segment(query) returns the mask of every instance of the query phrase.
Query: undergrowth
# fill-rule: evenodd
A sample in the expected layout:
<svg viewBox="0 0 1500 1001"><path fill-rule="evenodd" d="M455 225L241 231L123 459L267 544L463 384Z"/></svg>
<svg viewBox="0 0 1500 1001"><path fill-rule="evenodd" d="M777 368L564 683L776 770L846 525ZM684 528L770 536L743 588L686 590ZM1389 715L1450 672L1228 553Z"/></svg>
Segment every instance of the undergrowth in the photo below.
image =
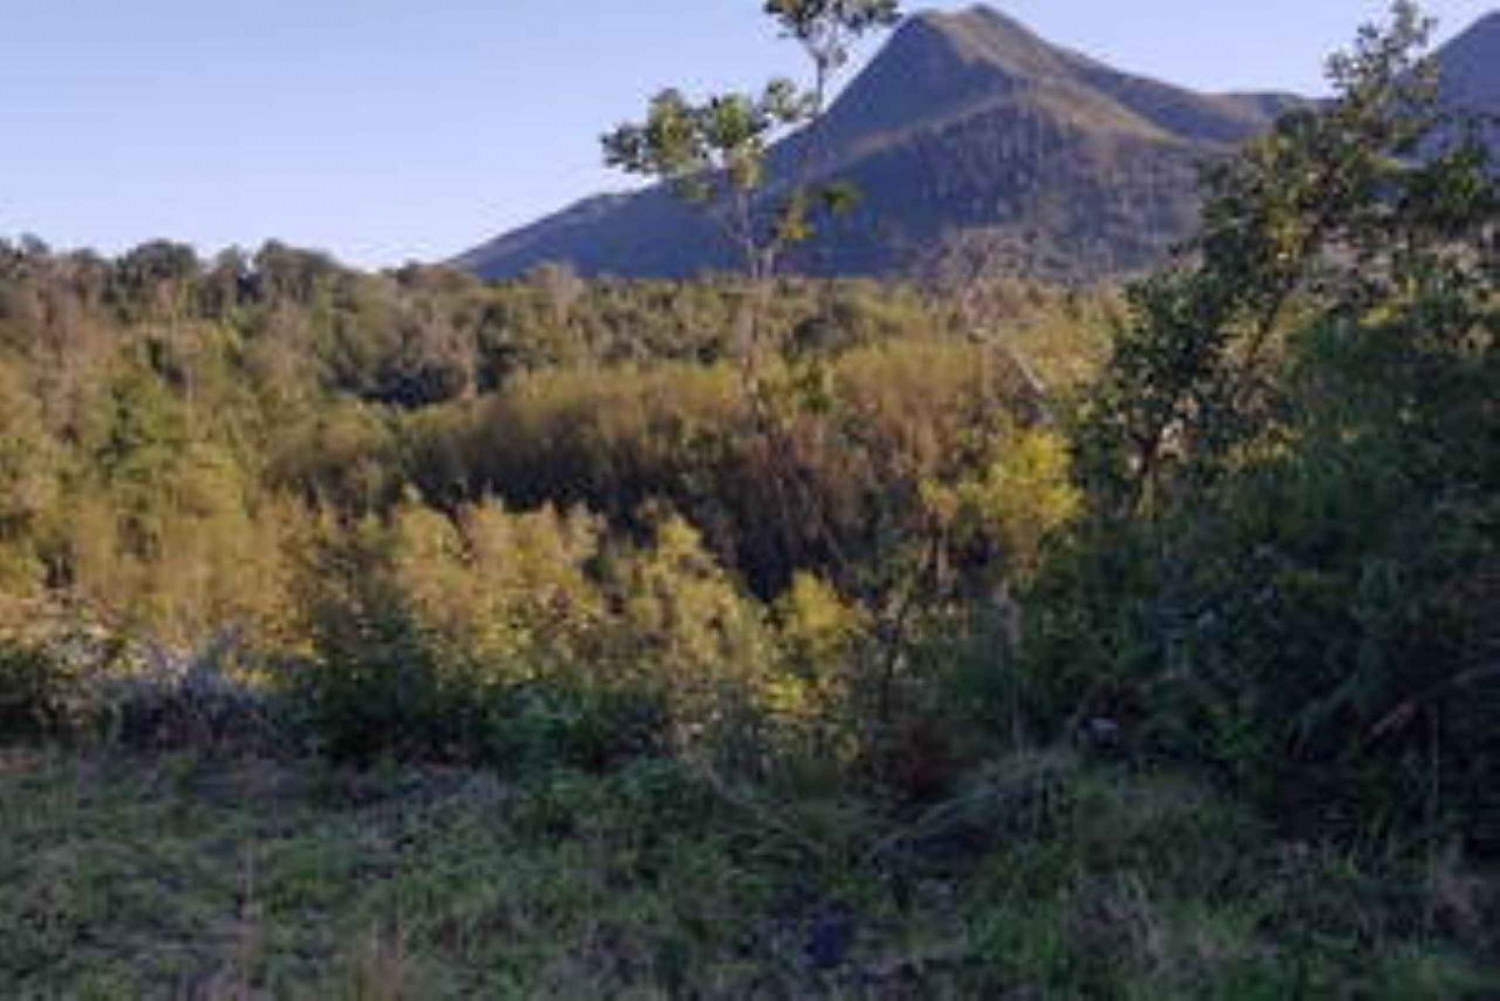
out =
<svg viewBox="0 0 1500 1001"><path fill-rule="evenodd" d="M186 753L130 757L13 750L0 761L0 885L0 992L9 997L315 998L544 997L1495 998L1496 882L1439 855L1425 865L1358 857L1323 844L1281 841L1248 811L1190 780L1059 753L1014 754L970 775L956 796L918 811L828 789L779 796L678 761L643 760L604 776L562 768L507 782L488 772L382 764L365 771Z"/></svg>

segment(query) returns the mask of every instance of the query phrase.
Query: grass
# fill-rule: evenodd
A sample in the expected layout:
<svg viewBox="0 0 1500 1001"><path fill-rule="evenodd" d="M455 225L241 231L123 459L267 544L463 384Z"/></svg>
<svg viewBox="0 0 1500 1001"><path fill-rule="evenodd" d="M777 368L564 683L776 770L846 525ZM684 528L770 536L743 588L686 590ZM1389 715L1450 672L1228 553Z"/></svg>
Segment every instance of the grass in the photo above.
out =
<svg viewBox="0 0 1500 1001"><path fill-rule="evenodd" d="M15 998L909 998L1499 998L1494 883L1449 858L1409 869L1393 862L1375 871L1327 847L1280 843L1256 819L1193 783L1055 755L1020 755L977 773L954 799L916 812L834 792L774 796L663 761L644 761L604 776L559 771L512 782L477 772L386 765L361 773L326 766L176 755L127 758L28 748L0 753L0 997Z"/></svg>

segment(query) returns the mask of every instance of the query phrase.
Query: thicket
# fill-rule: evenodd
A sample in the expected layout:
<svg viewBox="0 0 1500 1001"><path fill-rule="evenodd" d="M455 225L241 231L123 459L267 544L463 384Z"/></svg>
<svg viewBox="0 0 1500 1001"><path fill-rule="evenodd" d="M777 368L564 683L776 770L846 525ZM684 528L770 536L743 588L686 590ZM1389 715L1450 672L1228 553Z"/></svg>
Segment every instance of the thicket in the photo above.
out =
<svg viewBox="0 0 1500 1001"><path fill-rule="evenodd" d="M559 267L495 286L437 267L359 275L317 254L274 245L204 263L185 247L155 242L110 261L25 240L0 249L0 733L157 746L201 742L369 761L386 756L520 768L563 762L601 771L639 756L680 755L724 774L852 783L906 804L942 797L972 764L1004 748L1075 743L1137 763L1171 762L1221 779L1288 828L1344 838L1498 847L1495 719L1500 703L1500 415L1496 414L1500 194L1484 150L1436 114L1417 61L1423 25L1401 4L1394 25L1333 63L1336 100L1298 112L1206 177L1202 235L1175 264L1118 297L970 277L949 288L810 281L582 282ZM754 370L737 335L750 296L757 311Z"/></svg>
<svg viewBox="0 0 1500 1001"><path fill-rule="evenodd" d="M1494 167L1471 125L1442 113L1432 69L1418 58L1429 28L1410 4L1397 4L1389 29L1363 31L1355 48L1329 62L1337 99L1326 108L1293 113L1240 157L1207 173L1203 229L1186 260L1131 289L1131 314L1080 417L1075 439L1092 510L1034 597L1033 665L1052 684L1053 720L1077 707L1121 721L1138 754L1205 764L1292 827L1373 839L1415 831L1492 853L1500 842L1495 715L1500 705L1500 491L1496 280L1500 273L1500 195Z"/></svg>
<svg viewBox="0 0 1500 1001"><path fill-rule="evenodd" d="M0 248L0 539L5 665L0 709L7 733L174 744L197 738L324 751L365 761L382 754L515 765L551 755L600 767L625 755L707 746L710 731L740 759L764 758L775 721L796 721L778 739L840 743L842 761L869 755L866 728L848 697L868 673L894 678L917 637L907 594L943 532L945 596L988 540L1035 549L1042 531L1073 505L1061 440L1017 389L1014 346L1071 338L1080 352L1057 352L1039 368L1060 387L1077 382L1076 359L1102 346L1115 298L989 281L981 310L926 287L781 280L762 321L774 346L761 399L748 399L727 339L746 296L734 279L678 283L581 282L559 267L493 287L439 268L359 275L317 254L278 246L201 262L187 248L155 242L112 260L22 242ZM983 494L1004 478L1037 476L1036 511Z"/></svg>

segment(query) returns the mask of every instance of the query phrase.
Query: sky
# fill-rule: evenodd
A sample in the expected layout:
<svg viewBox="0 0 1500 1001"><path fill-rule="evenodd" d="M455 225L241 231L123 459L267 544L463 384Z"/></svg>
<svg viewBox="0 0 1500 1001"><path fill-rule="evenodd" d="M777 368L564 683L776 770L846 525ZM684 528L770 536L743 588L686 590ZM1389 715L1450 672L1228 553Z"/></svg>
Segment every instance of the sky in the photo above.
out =
<svg viewBox="0 0 1500 1001"><path fill-rule="evenodd" d="M802 73L800 56L761 14L758 0L125 0L0 0L0 238L34 233L56 248L91 247L111 255L154 237L185 241L208 255L233 244L251 249L269 238L329 252L350 264L373 267L439 260L593 193L630 187L630 180L601 167L598 135L639 114L650 94L671 84L690 92L755 88L772 75ZM1200 89L1272 89L1319 93L1323 58L1388 9L1382 0L1129 0L989 0L1048 39L1121 67ZM1493 8L1497 0L1426 0L1444 40ZM929 0L906 8L962 8L970 3Z"/></svg>

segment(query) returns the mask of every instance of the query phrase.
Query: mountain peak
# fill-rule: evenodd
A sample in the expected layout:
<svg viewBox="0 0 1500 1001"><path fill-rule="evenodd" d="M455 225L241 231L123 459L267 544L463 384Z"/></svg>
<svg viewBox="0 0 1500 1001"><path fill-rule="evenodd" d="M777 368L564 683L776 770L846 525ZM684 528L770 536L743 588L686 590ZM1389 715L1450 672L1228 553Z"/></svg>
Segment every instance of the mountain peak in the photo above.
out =
<svg viewBox="0 0 1500 1001"><path fill-rule="evenodd" d="M1029 36L1033 33L1022 23L988 4L976 3L962 9L954 10L930 8L919 11L912 16L912 20L918 20L950 30L967 31L1010 31Z"/></svg>
<svg viewBox="0 0 1500 1001"><path fill-rule="evenodd" d="M1469 48L1500 45L1500 7L1478 18L1443 47L1443 52L1456 48Z"/></svg>
<svg viewBox="0 0 1500 1001"><path fill-rule="evenodd" d="M1016 78L1054 75L1065 70L1058 51L1037 36L1025 25L993 8L982 4L957 11L926 10L914 16L908 24L935 33L949 45L954 56L965 64L982 64Z"/></svg>
<svg viewBox="0 0 1500 1001"><path fill-rule="evenodd" d="M879 53L848 86L816 127L816 144L826 159L837 160L911 130L959 118L983 105L1046 82L1064 80L1070 71L1063 56L1024 26L989 7L978 5L959 11L924 10L905 19Z"/></svg>
<svg viewBox="0 0 1500 1001"><path fill-rule="evenodd" d="M1270 127L1277 114L1306 102L1290 94L1202 94L1050 43L994 7L978 5L959 10L921 12L905 20L818 122L776 145L767 162L768 198L801 179L849 181L863 193L862 205L849 216L829 223L785 260L789 267L816 274L887 274L919 265L951 239L974 239L1015 271L1053 278L1089 279L1135 271L1156 264L1196 224L1198 164L1228 154L1239 142ZM582 273L680 277L736 263L732 247L716 237L712 224L658 186L635 194L586 202L492 241L457 262L487 278L518 274L543 260L569 261ZM1437 53L1449 106L1500 112L1500 15L1500 10L1479 20Z"/></svg>
<svg viewBox="0 0 1500 1001"><path fill-rule="evenodd" d="M1467 110L1495 113L1500 111L1500 30L1500 8L1483 16L1445 45L1436 54L1445 98Z"/></svg>

